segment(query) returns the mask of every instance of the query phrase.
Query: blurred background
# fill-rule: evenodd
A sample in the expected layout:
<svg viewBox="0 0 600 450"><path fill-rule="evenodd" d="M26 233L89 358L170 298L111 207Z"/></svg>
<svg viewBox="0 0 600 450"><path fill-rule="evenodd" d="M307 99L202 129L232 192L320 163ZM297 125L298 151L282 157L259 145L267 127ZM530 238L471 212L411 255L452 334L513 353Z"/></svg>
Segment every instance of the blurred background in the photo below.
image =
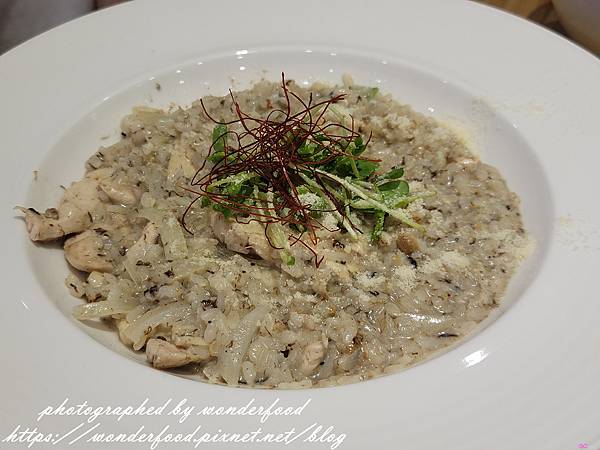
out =
<svg viewBox="0 0 600 450"><path fill-rule="evenodd" d="M600 0L479 0L479 2L488 4L528 19L569 37L600 56ZM0 54L32 37L60 24L95 10L120 3L124 0L0 0Z"/></svg>

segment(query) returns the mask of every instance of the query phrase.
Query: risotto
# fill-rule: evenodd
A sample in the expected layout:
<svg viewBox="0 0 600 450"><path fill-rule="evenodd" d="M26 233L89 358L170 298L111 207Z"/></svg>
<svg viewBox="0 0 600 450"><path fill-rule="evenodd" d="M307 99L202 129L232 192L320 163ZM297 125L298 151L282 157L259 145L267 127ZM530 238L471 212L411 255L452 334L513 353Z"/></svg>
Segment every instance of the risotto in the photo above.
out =
<svg viewBox="0 0 600 450"><path fill-rule="evenodd" d="M59 205L42 212L22 207L30 238L35 241L62 240L66 259L74 269L65 282L71 294L86 301L73 307L76 319L111 321L122 342L136 351L145 351L149 363L160 370L184 366L210 383L271 387L307 387L332 385L362 380L414 364L463 338L499 304L508 282L528 246L517 199L496 169L480 161L451 130L372 88L357 86L347 76L342 85L257 82L251 89L222 97L207 96L187 109L175 108L165 111L140 106L121 121L122 139L89 157L84 177L67 188Z"/></svg>

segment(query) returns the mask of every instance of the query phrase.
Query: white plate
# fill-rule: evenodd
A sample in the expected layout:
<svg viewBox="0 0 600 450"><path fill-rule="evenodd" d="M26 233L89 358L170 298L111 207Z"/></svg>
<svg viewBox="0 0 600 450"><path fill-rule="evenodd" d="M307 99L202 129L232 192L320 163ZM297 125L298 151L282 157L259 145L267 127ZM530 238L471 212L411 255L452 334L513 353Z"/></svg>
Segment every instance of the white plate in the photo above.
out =
<svg viewBox="0 0 600 450"><path fill-rule="evenodd" d="M600 253L600 216L595 185L599 165L600 63L592 55L541 28L490 8L464 1L362 2L356 1L244 2L150 1L129 3L85 17L44 34L0 57L0 133L3 151L1 204L5 213L0 223L4 244L1 262L4 288L0 342L2 355L0 425L0 447L14 448L3 440L18 426L54 434L55 448L66 448L72 439L101 424L71 446L75 448L149 448L149 444L84 443L93 433L134 433L140 425L157 434L166 424L172 433L188 433L202 424L201 433L262 431L275 433L317 425L286 447L291 448L330 448L332 444L304 441L318 425L335 428L326 436L347 434L340 448L386 448L467 450L600 448L600 303L597 297L597 272ZM459 127L486 161L498 166L522 200L526 226L537 241L536 250L512 283L500 316L479 334L450 351L410 370L362 383L334 388L297 391L272 391L228 388L189 381L136 363L110 333L78 324L68 316L74 301L61 284L67 269L59 250L36 248L27 241L24 225L10 210L16 203L46 208L60 197L60 187L81 175L85 159L100 145L117 139L118 119L137 103L166 106L171 102L186 103L207 93L223 93L228 86L243 87L262 76L276 79L282 70L299 81L338 81L343 72L352 73L361 84L376 84L402 101ZM254 398L257 405L268 405L278 398L281 404L298 406L311 399L299 417L272 417L263 424L254 416L193 416L181 423L166 413L185 398L195 407L243 405ZM92 406L137 405L146 398L155 406L174 399L162 416L100 417L89 425L82 416L49 416L37 421L38 413L49 405L59 405L67 397L71 406L85 401ZM269 448L282 444L215 444L219 448ZM186 448L181 444L161 444L159 448ZM63 436L85 420L68 438ZM36 182L31 171L40 170Z"/></svg>

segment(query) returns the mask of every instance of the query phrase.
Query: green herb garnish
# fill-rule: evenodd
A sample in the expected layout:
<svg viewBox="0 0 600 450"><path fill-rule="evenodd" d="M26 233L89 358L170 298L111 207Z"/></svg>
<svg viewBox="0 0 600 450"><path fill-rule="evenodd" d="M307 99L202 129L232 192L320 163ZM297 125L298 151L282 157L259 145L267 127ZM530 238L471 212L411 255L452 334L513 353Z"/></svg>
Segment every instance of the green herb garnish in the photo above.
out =
<svg viewBox="0 0 600 450"><path fill-rule="evenodd" d="M343 125L349 119L331 106L344 99L344 93L316 103L299 101L299 112L283 114L277 121L271 113L268 119L254 118L242 112L232 93L237 119L227 124L217 121L212 134L212 143L207 160L213 164L208 173L200 177L203 165L191 184L201 200L201 206L209 207L239 221L258 221L264 224L266 237L273 248L278 249L283 263L291 266L296 262L290 247L300 243L313 253L317 267L321 261L316 252L318 228L333 231L344 228L353 239L363 232L354 222L373 223L369 238L375 243L380 239L388 217L421 231L425 228L413 220L404 208L414 201L434 194L428 192L411 194L401 166L383 172L380 161L363 156L371 138L365 140L354 128ZM300 99L294 93L289 91L282 73L282 88L288 103L287 111L292 111L291 98ZM328 110L332 111L340 123L323 120ZM377 87L367 90L367 99L378 95ZM201 101L205 113L212 118ZM310 241L304 242L305 233Z"/></svg>

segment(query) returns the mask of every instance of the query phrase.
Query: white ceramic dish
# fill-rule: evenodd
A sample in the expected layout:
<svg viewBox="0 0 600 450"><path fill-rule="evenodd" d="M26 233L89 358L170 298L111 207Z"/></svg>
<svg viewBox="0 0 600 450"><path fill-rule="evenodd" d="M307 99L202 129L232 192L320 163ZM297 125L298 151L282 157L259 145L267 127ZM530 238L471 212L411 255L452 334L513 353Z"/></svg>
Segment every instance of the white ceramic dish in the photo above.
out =
<svg viewBox="0 0 600 450"><path fill-rule="evenodd" d="M480 5L463 1L379 2L373 3L309 0L302 3L157 1L127 3L61 26L0 57L0 126L3 154L1 203L5 214L0 223L5 245L1 261L4 287L1 336L3 368L0 443L18 425L54 435L55 442L82 422L82 416L50 416L36 422L38 412L69 397L70 404L137 405L146 398L157 406L172 397L170 408L183 399L198 407L273 403L300 405L312 399L300 417L271 417L264 425L252 416L195 416L181 423L166 414L148 417L102 418L83 426L52 447L61 448L97 423L101 425L72 445L76 448L122 448L124 444L84 443L93 433L133 433L143 424L147 431L191 432L200 424L203 432L230 432L302 430L314 423L347 436L340 448L481 449L525 449L600 448L600 334L596 279L600 250L600 218L594 186L598 163L600 100L598 60L567 41L529 23ZM399 99L462 129L485 160L497 166L522 198L525 223L537 242L536 251L519 272L495 321L457 348L408 371L357 384L329 389L290 391L235 389L194 382L129 361L132 355L108 331L80 325L68 316L75 302L61 284L67 269L59 250L37 248L27 241L24 225L9 211L18 203L46 208L60 197L60 186L82 175L84 161L99 145L117 139L118 119L134 105L184 103L207 93L223 93L228 86L242 87L263 76L275 79L283 69L290 78L308 82L315 80L338 81L343 72L352 73L360 84L376 84ZM330 448L331 444L304 441L314 429L289 444L288 448ZM268 444L254 442L237 447L266 448Z"/></svg>

